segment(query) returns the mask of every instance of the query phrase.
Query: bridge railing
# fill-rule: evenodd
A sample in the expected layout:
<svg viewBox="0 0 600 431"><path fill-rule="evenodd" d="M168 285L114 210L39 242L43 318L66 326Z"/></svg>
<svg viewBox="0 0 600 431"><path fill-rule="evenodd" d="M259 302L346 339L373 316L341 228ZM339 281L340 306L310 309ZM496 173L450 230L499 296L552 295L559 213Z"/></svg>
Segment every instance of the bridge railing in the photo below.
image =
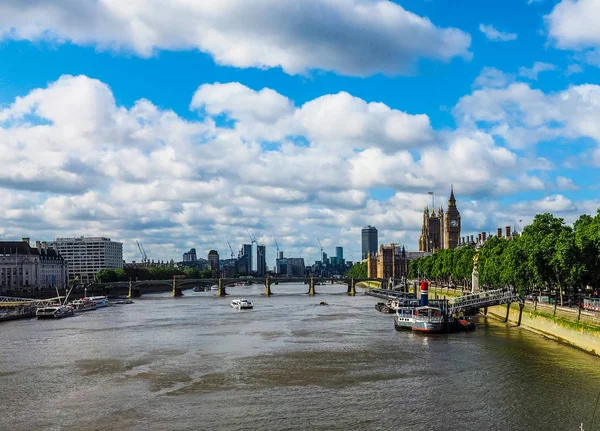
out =
<svg viewBox="0 0 600 431"><path fill-rule="evenodd" d="M450 299L448 308L450 312L457 312L467 308L480 308L514 302L521 302L521 297L511 289L497 289L499 290L485 291L466 295L456 298Z"/></svg>

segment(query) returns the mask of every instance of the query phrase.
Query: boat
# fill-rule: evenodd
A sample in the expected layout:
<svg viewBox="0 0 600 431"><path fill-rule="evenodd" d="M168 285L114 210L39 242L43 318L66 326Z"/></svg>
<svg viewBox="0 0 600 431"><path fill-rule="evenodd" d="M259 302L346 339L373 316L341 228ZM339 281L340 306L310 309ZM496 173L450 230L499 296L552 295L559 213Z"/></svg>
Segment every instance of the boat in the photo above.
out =
<svg viewBox="0 0 600 431"><path fill-rule="evenodd" d="M207 288L206 286L197 286L192 290L195 292L203 292L211 289L210 288L210 287Z"/></svg>
<svg viewBox="0 0 600 431"><path fill-rule="evenodd" d="M444 316L441 309L439 308L426 305L427 306L418 307L414 308L412 325L411 327L413 331L428 333L437 333L442 332L445 328Z"/></svg>
<svg viewBox="0 0 600 431"><path fill-rule="evenodd" d="M243 299L238 299L232 300L231 305L232 308L235 308L239 310L248 309L253 309L253 305L252 301L247 300L242 298Z"/></svg>
<svg viewBox="0 0 600 431"><path fill-rule="evenodd" d="M395 312L394 322L394 326L397 331L406 330L411 330L415 319L415 307L399 307Z"/></svg>
<svg viewBox="0 0 600 431"><path fill-rule="evenodd" d="M87 298L83 298L79 300L75 300L68 304L68 306L72 307L75 312L80 312L87 311L96 310L97 307L95 302Z"/></svg>
<svg viewBox="0 0 600 431"><path fill-rule="evenodd" d="M134 302L133 300L129 299L120 299L116 301L115 300L115 304L121 305L126 304L133 304Z"/></svg>
<svg viewBox="0 0 600 431"><path fill-rule="evenodd" d="M383 313L387 313L389 314L394 313L394 312L393 308L389 307L386 303L382 302L378 302L377 304L376 302L375 308L379 311Z"/></svg>
<svg viewBox="0 0 600 431"><path fill-rule="evenodd" d="M87 299L95 302L97 308L106 307L110 306L109 305L108 298L105 296L91 296L93 297L84 298L82 299Z"/></svg>
<svg viewBox="0 0 600 431"><path fill-rule="evenodd" d="M56 319L65 317L69 317L74 315L74 310L72 307L61 305L49 305L51 306L41 307L37 308L36 315L37 319Z"/></svg>

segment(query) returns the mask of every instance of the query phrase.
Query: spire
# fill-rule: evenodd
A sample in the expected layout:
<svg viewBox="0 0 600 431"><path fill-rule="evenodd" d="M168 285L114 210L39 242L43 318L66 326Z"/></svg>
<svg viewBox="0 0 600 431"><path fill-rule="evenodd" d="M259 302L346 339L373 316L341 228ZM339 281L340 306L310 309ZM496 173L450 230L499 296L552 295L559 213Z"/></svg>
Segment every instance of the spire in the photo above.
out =
<svg viewBox="0 0 600 431"><path fill-rule="evenodd" d="M449 206L456 206L456 200L453 191L453 186L451 183L451 192L450 197L448 203Z"/></svg>

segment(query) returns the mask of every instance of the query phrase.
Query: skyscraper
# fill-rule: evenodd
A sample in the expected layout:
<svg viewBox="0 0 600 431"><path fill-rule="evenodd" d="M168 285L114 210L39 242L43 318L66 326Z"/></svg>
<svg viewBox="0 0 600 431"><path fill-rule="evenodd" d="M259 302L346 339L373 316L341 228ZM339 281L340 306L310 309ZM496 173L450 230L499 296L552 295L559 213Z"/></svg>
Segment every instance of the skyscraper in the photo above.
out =
<svg viewBox="0 0 600 431"><path fill-rule="evenodd" d="M214 276L218 275L219 271L219 255L217 251L215 250L210 250L208 254L208 260L210 264L211 270Z"/></svg>
<svg viewBox="0 0 600 431"><path fill-rule="evenodd" d="M336 246L336 256L337 264L340 265L342 264L343 260L343 247L338 246L337 248Z"/></svg>
<svg viewBox="0 0 600 431"><path fill-rule="evenodd" d="M368 225L362 229L362 259L366 259L368 255L377 253L378 243L378 232L376 228L372 226Z"/></svg>
<svg viewBox="0 0 600 431"><path fill-rule="evenodd" d="M257 270L256 275L259 276L265 276L266 274L266 246L264 245L257 245Z"/></svg>

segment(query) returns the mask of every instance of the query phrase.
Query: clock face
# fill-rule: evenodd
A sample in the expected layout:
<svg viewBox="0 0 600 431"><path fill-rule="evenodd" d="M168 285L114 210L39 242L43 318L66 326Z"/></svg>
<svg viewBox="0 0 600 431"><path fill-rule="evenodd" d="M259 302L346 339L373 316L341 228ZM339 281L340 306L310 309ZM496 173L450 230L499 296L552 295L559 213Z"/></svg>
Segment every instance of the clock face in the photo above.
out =
<svg viewBox="0 0 600 431"><path fill-rule="evenodd" d="M458 225L458 221L456 220L451 220L450 222L450 226L453 227L457 227Z"/></svg>

